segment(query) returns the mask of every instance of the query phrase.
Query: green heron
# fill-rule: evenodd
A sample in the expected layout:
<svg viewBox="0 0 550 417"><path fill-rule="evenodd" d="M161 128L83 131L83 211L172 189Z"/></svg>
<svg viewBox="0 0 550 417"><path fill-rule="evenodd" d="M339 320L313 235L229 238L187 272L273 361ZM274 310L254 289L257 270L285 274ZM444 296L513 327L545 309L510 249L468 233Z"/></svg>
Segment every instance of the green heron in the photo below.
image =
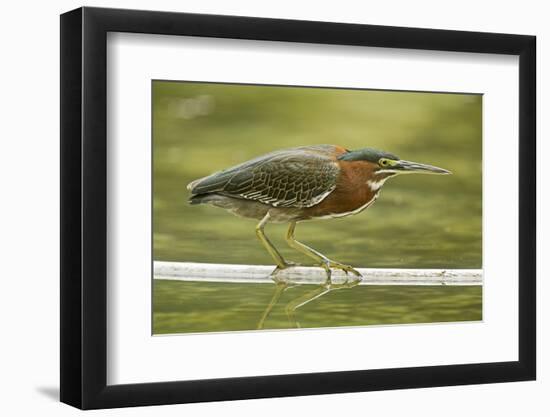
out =
<svg viewBox="0 0 550 417"><path fill-rule="evenodd" d="M289 223L286 239L289 246L315 260L317 265L325 269L327 278L326 287L331 286L331 269L339 269L355 275L359 281L361 274L351 266L334 261L317 251L296 240L294 236L297 222L316 219L337 218L360 213L375 202L386 180L399 174L414 173L451 174L447 170L433 166L402 160L393 154L370 148L365 148L351 151L337 145L313 145L275 151L191 182L187 187L191 193L190 204L206 204L225 209L239 216L260 220L255 229L257 236L277 264L271 276L277 283L277 272L295 265L286 261L264 233L264 226L268 223Z"/></svg>

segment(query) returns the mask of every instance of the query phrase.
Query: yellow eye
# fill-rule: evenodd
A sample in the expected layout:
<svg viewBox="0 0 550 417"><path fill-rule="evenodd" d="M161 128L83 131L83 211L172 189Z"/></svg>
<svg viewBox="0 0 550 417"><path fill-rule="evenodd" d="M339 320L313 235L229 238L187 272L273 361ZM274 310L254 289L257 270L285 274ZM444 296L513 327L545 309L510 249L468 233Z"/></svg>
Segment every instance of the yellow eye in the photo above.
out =
<svg viewBox="0 0 550 417"><path fill-rule="evenodd" d="M390 165L390 163L388 159L383 158L379 160L379 165L383 167L386 167Z"/></svg>

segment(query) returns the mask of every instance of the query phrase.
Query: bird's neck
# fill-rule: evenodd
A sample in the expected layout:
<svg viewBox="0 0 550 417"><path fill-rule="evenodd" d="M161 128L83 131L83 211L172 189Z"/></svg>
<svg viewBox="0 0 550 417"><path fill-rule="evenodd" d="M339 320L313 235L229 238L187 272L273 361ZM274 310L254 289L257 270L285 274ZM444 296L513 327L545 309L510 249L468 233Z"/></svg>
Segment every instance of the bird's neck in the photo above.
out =
<svg viewBox="0 0 550 417"><path fill-rule="evenodd" d="M396 175L393 173L375 173L373 177L373 178L367 180L366 183L369 188L374 192L378 192L382 187L387 180Z"/></svg>
<svg viewBox="0 0 550 417"><path fill-rule="evenodd" d="M376 174L371 164L360 161L355 161L351 163L342 160L342 176L340 185L342 192L348 196L352 196L356 204L362 205L367 203L376 197L384 183L390 177L383 174L379 175Z"/></svg>

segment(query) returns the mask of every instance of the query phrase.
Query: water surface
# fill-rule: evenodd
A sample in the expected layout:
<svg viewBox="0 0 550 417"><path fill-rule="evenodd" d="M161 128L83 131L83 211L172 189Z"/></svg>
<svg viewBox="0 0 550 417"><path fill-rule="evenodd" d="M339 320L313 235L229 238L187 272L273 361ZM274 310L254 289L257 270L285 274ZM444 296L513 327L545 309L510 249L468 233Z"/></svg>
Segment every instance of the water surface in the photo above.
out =
<svg viewBox="0 0 550 417"><path fill-rule="evenodd" d="M482 288L478 286L360 286L349 289L336 290L296 310L294 322L286 315L285 307L295 299L316 288L312 285L303 285L285 291L265 322L264 329L275 329L296 328L296 321L303 328L403 324L463 321L481 321ZM161 334L255 330L275 290L274 285L263 284L202 283L161 280L154 280L154 301L153 334Z"/></svg>

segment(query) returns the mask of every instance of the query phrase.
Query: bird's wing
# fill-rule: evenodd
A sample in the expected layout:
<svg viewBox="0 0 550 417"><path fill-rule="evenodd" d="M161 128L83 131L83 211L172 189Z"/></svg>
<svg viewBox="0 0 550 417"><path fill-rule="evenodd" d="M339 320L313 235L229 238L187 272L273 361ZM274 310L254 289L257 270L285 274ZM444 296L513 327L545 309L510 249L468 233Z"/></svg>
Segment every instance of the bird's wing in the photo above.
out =
<svg viewBox="0 0 550 417"><path fill-rule="evenodd" d="M337 163L330 158L329 153L314 147L310 148L305 147L274 152L195 181L188 186L193 195L216 193L232 197L256 201L276 207L294 207L301 208L314 206L320 202L335 189L340 169Z"/></svg>

